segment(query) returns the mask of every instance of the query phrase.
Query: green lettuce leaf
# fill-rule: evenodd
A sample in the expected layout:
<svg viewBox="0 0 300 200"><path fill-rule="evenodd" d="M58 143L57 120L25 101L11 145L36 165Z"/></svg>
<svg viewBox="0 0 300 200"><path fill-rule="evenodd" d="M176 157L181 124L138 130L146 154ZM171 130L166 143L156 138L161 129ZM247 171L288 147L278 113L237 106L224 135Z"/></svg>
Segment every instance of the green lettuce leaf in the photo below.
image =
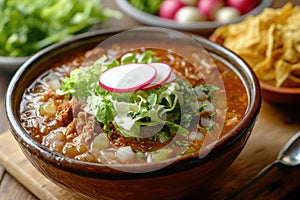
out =
<svg viewBox="0 0 300 200"><path fill-rule="evenodd" d="M42 49L52 44L69 38L77 34L85 32L93 26L109 18L116 18L118 19L122 17L121 13L111 9L102 7L102 3L97 0L36 0L0 0L0 51L1 56L17 57L26 56L30 56Z"/></svg>

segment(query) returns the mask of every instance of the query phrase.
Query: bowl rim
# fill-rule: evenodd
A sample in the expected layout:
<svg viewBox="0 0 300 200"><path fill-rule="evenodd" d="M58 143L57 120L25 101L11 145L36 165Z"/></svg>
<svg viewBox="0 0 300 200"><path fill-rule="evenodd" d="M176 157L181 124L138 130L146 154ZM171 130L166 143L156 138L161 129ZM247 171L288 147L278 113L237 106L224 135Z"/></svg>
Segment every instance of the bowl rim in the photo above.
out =
<svg viewBox="0 0 300 200"><path fill-rule="evenodd" d="M212 21L193 22L184 24L177 23L173 20L165 19L155 15L144 12L136 8L129 3L128 0L116 0L116 2L120 8L122 10L131 17L135 19L140 22L144 23L145 25L156 26L160 26L173 29L189 31L194 31L196 32L202 29L213 29L217 28L217 27L239 22L251 15L256 15L260 13L263 9L271 6L273 2L273 0L261 0L261 1L254 9L243 15L229 22L224 23L220 23Z"/></svg>
<svg viewBox="0 0 300 200"><path fill-rule="evenodd" d="M266 83L265 82L260 80L260 82L261 88L269 91L273 93L281 94L292 95L300 95L300 88L298 87L277 87L273 85Z"/></svg>
<svg viewBox="0 0 300 200"><path fill-rule="evenodd" d="M85 162L72 159L65 156L59 153L50 151L50 150L32 138L21 125L18 118L15 114L14 108L16 106L13 101L17 83L24 73L29 69L31 65L38 61L43 57L50 55L58 49L66 48L70 46L74 46L74 43L79 43L93 39L97 39L106 35L110 36L129 29L109 29L107 30L99 30L82 34L75 37L69 40L57 43L44 49L33 56L22 65L12 78L8 87L6 95L6 113L10 127L15 138L19 143L19 145L25 145L26 148L30 147L29 151L42 160L58 168L71 170L76 173L87 176L97 176L110 179L135 178L152 177L166 175L174 172L170 172L164 168L161 170L139 173L131 173L114 171L114 174L110 173L103 173L93 172L93 169L106 167L111 169L110 165L98 163ZM245 116L239 124L232 130L213 145L221 144L230 138L232 138L230 142L222 145L222 149L230 147L241 137L246 133L242 130L250 123L255 121L260 110L262 100L260 86L257 78L252 70L239 56L218 44L201 37L193 35L192 38L197 39L197 42L203 42L204 45L208 45L211 49L205 49L210 51L215 48L233 59L237 60L239 64L244 66L246 70L245 74L250 78L253 85L249 86L249 90L252 90L253 99L249 104ZM199 162L202 163L207 160L211 159L212 156L207 156ZM191 164L190 168L196 166L195 161ZM186 169L186 168L174 168L178 171ZM135 167L140 165L133 164L129 167ZM82 165L86 165L86 169L82 169ZM221 153L219 149L214 154ZM60 164L56 164L58 160ZM201 159L197 159L198 162ZM163 162L169 162L167 160ZM126 165L127 168L130 165Z"/></svg>

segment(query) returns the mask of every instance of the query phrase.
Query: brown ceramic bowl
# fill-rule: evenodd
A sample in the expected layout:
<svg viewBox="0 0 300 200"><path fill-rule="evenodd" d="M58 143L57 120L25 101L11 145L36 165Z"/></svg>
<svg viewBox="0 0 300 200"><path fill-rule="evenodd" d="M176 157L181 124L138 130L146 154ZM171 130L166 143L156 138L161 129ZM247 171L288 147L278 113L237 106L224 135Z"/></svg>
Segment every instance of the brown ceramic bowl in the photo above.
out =
<svg viewBox="0 0 300 200"><path fill-rule="evenodd" d="M20 113L20 103L25 89L39 76L64 56L70 56L76 52L91 49L100 42L120 32L120 30L111 31L90 33L82 35L68 41L57 44L42 51L30 58L16 73L12 79L8 88L6 98L6 111L12 133L25 155L35 168L56 184L85 198L102 199L180 199L193 195L198 195L202 197L209 195L206 192L210 184L213 184L218 177L235 159L239 155L251 133L253 127L259 113L261 102L260 88L258 80L251 69L236 55L217 44L199 37L192 36L194 40L201 44L207 52L219 58L227 64L242 80L246 88L249 100L246 114L240 123L223 137L216 141L211 151L205 156L201 158L187 157L179 162L175 162L165 167L158 170L138 173L131 173L121 169L125 169L129 166L121 166L117 169L106 165L79 161L65 157L58 153L53 152L43 146L32 138L24 129L21 124L19 119ZM136 169L147 168L146 164L131 164L131 170ZM165 164L164 161L154 164L157 165Z"/></svg>

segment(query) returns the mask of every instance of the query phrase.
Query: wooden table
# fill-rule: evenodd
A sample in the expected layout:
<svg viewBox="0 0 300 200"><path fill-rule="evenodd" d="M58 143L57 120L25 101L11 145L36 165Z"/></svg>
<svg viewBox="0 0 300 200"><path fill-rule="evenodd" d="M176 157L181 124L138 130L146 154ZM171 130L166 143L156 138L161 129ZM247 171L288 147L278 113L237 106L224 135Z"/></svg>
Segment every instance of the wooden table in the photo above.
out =
<svg viewBox="0 0 300 200"><path fill-rule="evenodd" d="M0 165L0 199L12 199L10 200L19 199L23 199L32 200L37 199L36 197L20 184ZM299 120L300 107L298 106L295 111L293 107L278 105L263 101L262 115L268 116L274 113L276 118L280 118L285 119L284 126L280 126L274 124L274 128L281 130L283 135L285 131L290 131L287 124L292 123L293 126L300 127L300 118ZM8 83L13 74L4 71L0 71L0 130L0 134L8 129L8 125L5 113L4 97ZM133 20L129 17L125 15L122 21L115 21L112 23L106 23L105 26L108 27L130 27L139 24ZM300 188L296 189L293 188L290 193L291 187L285 187L288 192L284 199L296 199L300 197ZM274 0L272 7L277 8L283 6L288 0ZM113 8L118 9L118 8L114 1L108 0L103 0L104 4ZM283 116L287 114L297 114L299 115L287 119L287 118ZM260 158L263 159L272 160L277 155L270 155L270 158ZM292 0L293 3L300 5L300 0ZM285 173L289 173L289 170L285 170ZM284 190L285 188L281 189Z"/></svg>

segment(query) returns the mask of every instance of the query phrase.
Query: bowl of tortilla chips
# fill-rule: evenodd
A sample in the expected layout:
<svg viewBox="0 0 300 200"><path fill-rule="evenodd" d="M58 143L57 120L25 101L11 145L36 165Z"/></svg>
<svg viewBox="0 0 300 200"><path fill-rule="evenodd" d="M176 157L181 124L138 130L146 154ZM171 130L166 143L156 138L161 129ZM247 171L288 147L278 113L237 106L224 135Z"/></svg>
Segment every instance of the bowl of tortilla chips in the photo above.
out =
<svg viewBox="0 0 300 200"><path fill-rule="evenodd" d="M289 2L282 7L277 9L271 8L267 8L260 14L256 16L250 16L239 23L218 28L210 37L210 39L222 45L236 53L247 62L259 78L261 84L263 97L267 100L278 103L300 103L300 6L296 6Z"/></svg>

